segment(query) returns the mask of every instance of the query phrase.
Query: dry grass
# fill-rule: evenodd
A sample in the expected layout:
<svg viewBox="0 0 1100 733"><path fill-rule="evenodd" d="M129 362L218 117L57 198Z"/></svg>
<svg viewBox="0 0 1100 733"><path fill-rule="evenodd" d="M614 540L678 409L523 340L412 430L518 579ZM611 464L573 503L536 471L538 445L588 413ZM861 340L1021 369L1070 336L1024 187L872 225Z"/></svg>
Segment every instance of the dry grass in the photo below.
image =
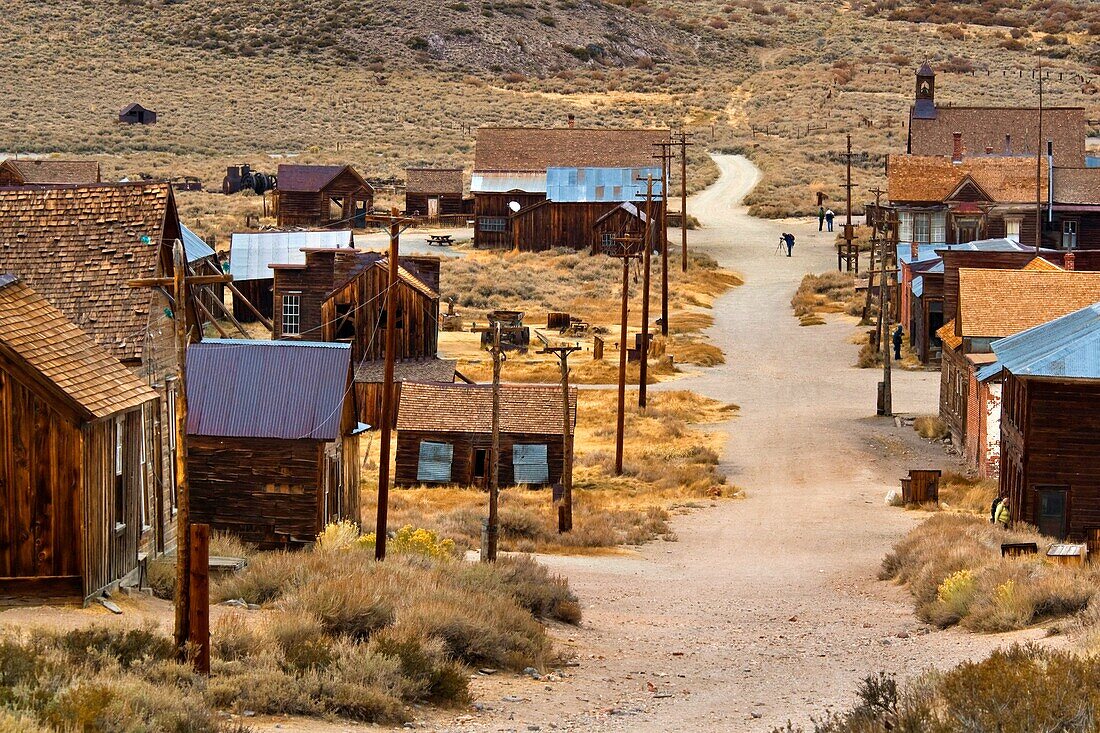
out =
<svg viewBox="0 0 1100 733"><path fill-rule="evenodd" d="M808 316L830 313L846 313L850 315L858 315L862 312L863 302L856 293L854 276L850 273L828 272L820 275L809 274L804 277L791 301L791 305L795 316L803 319ZM803 325L817 325L803 322Z"/></svg>
<svg viewBox="0 0 1100 733"><path fill-rule="evenodd" d="M947 424L938 416L922 416L915 419L913 424L913 428L922 438L932 441L938 441L943 439L950 433Z"/></svg>
<svg viewBox="0 0 1100 733"><path fill-rule="evenodd" d="M988 518L992 503L998 494L998 482L994 479L983 479L971 477L952 472L947 472L941 477L939 491L940 499L952 509L972 512Z"/></svg>
<svg viewBox="0 0 1100 733"><path fill-rule="evenodd" d="M1051 541L1028 529L1006 531L989 523L988 518L946 513L936 515L912 531L884 560L881 577L907 584L914 597L917 613L923 620L941 627L957 624L978 631L996 632L1018 629L1048 620L1071 615L1085 609L1094 597L1100 574L1095 569L1051 564L1042 556ZM1041 550L1039 555L1020 558L1001 558L999 549L1002 542L1036 542Z"/></svg>
<svg viewBox="0 0 1100 733"><path fill-rule="evenodd" d="M574 495L574 531L563 535L557 534L555 509L549 491L509 488L500 492L501 548L525 552L581 552L643 543L659 537L672 538L668 526L669 512L701 500L732 494L718 468L718 436L701 432L696 425L728 420L737 408L682 391L651 393L645 414L636 409L636 393L628 393L625 436L624 476L614 477L614 448L616 395L611 391L584 390L580 392L575 447ZM486 494L478 489L432 487L390 491L390 524L425 526L454 539L462 550L480 545L480 527L486 511ZM375 509L373 504L364 508L364 517L372 517Z"/></svg>

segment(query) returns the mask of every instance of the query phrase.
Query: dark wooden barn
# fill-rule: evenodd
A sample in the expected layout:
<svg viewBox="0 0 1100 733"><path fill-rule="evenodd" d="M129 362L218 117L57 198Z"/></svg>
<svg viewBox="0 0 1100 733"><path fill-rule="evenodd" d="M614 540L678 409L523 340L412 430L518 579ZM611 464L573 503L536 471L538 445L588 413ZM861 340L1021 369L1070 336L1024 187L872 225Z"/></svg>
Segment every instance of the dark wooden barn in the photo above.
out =
<svg viewBox="0 0 1100 733"><path fill-rule="evenodd" d="M426 384L407 382L402 385L397 426L398 432L395 481L398 485L449 484L464 486L487 486L492 466L492 385L450 384ZM562 435L563 419L562 390L556 386L511 384L501 386L499 481L501 486L521 485L542 486L560 483L564 441ZM576 391L572 389L570 397L572 409L571 431L576 426Z"/></svg>
<svg viewBox="0 0 1100 733"><path fill-rule="evenodd" d="M359 480L358 435L349 348L346 344L279 341L209 340L188 349L188 461L192 520L232 534L266 549L309 545L328 522L347 519L359 523Z"/></svg>
<svg viewBox="0 0 1100 733"><path fill-rule="evenodd" d="M152 277L170 277L173 271L172 245L182 235L173 192L168 183L118 183L104 184L0 189L0 272L13 272L123 365L130 368L161 396L159 412L146 412L146 433L160 439L156 424L172 425L178 369L172 314L176 306L163 290L127 287L130 280ZM173 547L175 527L170 515L176 500L174 488L174 445L169 434L149 454L149 469L153 478L146 485L146 506L157 507L141 536L141 550L152 553ZM189 330L195 340L202 335L194 302L185 308Z"/></svg>
<svg viewBox="0 0 1100 733"><path fill-rule="evenodd" d="M138 103L132 103L121 109L118 115L118 122L126 124L153 124L157 122L157 112L150 110Z"/></svg>
<svg viewBox="0 0 1100 733"><path fill-rule="evenodd" d="M998 342L994 348L1003 370L1000 494L1009 498L1013 521L1036 525L1044 535L1078 541L1095 540L1100 528L1100 303Z"/></svg>
<svg viewBox="0 0 1100 733"><path fill-rule="evenodd" d="M157 394L27 285L12 275L0 275L0 546L0 605L85 601L136 569L142 531L164 507L153 505L159 495L150 490L157 479L150 460L156 442L145 426L156 412Z"/></svg>
<svg viewBox="0 0 1100 733"><path fill-rule="evenodd" d="M333 166L280 164L277 171L276 214L279 227L352 228L365 226L365 218L373 209L374 191L370 184L350 165Z"/></svg>
<svg viewBox="0 0 1100 733"><path fill-rule="evenodd" d="M99 183L101 179L100 164L96 161L80 161L45 159L18 159L10 158L0 163L0 187L9 186L42 185L59 185Z"/></svg>
<svg viewBox="0 0 1100 733"><path fill-rule="evenodd" d="M422 216L435 219L442 215L458 215L463 213L463 172L461 168L450 169L410 168L406 171L406 193L405 214L412 216Z"/></svg>

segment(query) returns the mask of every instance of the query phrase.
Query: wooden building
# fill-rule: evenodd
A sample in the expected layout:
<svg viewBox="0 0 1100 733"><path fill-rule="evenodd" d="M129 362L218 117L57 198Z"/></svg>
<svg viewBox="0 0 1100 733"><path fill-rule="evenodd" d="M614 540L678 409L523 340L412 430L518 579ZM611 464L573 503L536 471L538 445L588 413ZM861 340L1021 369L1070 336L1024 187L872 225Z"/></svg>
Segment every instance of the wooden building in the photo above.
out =
<svg viewBox="0 0 1100 733"><path fill-rule="evenodd" d="M267 549L309 545L327 522L342 520L360 521L358 433L351 379L350 348L344 344L278 341L209 340L188 349L188 461L192 521L206 524Z"/></svg>
<svg viewBox="0 0 1100 733"><path fill-rule="evenodd" d="M406 173L406 193L405 214L412 216L422 216L435 219L442 215L458 215L463 213L463 172L461 168L445 169L419 168L407 168Z"/></svg>
<svg viewBox="0 0 1100 733"><path fill-rule="evenodd" d="M398 431L395 481L399 485L434 485L487 486L492 466L492 385L426 384L407 382L402 385L397 427ZM560 483L564 445L562 393L560 387L541 385L502 385L501 390L499 481L501 486L521 485L543 486ZM571 431L576 427L576 392L574 388L570 396L572 410Z"/></svg>
<svg viewBox="0 0 1100 733"><path fill-rule="evenodd" d="M959 300L955 317L940 330L943 346L941 377L940 415L949 426L955 446L965 446L983 418L968 411L978 369L984 364L969 357L993 353L997 341L1064 315L1100 299L1100 273L1064 271L1045 260L1036 258L1022 270L959 269Z"/></svg>
<svg viewBox="0 0 1100 733"><path fill-rule="evenodd" d="M1100 527L1100 333L1100 304L1093 304L1071 314L997 342L994 347L1003 371L1000 494L1009 498L1013 521L1036 525L1044 535L1078 541L1092 540Z"/></svg>
<svg viewBox="0 0 1100 733"><path fill-rule="evenodd" d="M624 202L637 202L645 196L647 176L654 176L656 198L660 199L660 165L654 165L653 156L659 151L656 145L670 140L668 129L583 129L571 127L563 128L480 128L477 133L474 170L471 186L476 224L474 243L477 247L516 248L533 251L563 246L586 250L593 246L595 222Z"/></svg>
<svg viewBox="0 0 1100 733"><path fill-rule="evenodd" d="M938 332L943 325L943 284L944 272L942 259L913 263L908 266L912 277L911 285L903 292L902 312L907 314L910 345L921 364L938 363L941 357L942 344Z"/></svg>
<svg viewBox="0 0 1100 733"><path fill-rule="evenodd" d="M278 227L341 228L365 227L365 217L372 213L374 192L370 184L350 165L335 166L280 164L277 171L276 214Z"/></svg>
<svg viewBox="0 0 1100 733"><path fill-rule="evenodd" d="M1039 149L1040 114L1038 107L1006 107L937 105L935 72L925 63L917 73L914 104L910 107L907 152L913 155L950 157L956 150L956 132L961 136L964 154L968 157L984 155L1031 160L1033 172L1036 155L1046 152ZM1044 106L1042 113L1042 139L1053 141L1055 166L1084 167L1086 128L1085 108Z"/></svg>
<svg viewBox="0 0 1100 733"><path fill-rule="evenodd" d="M0 189L0 271L15 274L118 361L128 367L161 396L159 411L145 411L145 432L159 440L159 425L173 425L178 367L172 315L176 305L164 290L127 287L130 280L152 277L171 277L173 270L172 243L182 235L173 192L168 183L123 183ZM163 552L174 544L175 525L170 516L176 502L172 432L147 454L152 478L146 483L146 505L156 508L140 541L143 552ZM193 301L184 307L191 338L200 339L199 319Z"/></svg>
<svg viewBox="0 0 1100 733"><path fill-rule="evenodd" d="M143 530L164 507L153 505L160 495L148 490L156 479L150 459L155 441L145 429L156 412L157 394L26 284L12 275L0 275L0 570L0 605L86 601L135 569Z"/></svg>
<svg viewBox="0 0 1100 733"><path fill-rule="evenodd" d="M457 360L433 358L399 360L395 363L394 378L395 388L391 424L396 425L399 409L402 384L406 382L429 383L454 383L456 379L470 383L456 371ZM355 371L355 390L359 421L374 428L381 424L384 372L384 360L373 360L359 363Z"/></svg>
<svg viewBox="0 0 1100 733"><path fill-rule="evenodd" d="M305 265L307 250L330 249L354 249L353 233L350 229L325 231L248 232L231 235L229 272L233 277L234 284L265 318L274 320L274 265ZM257 320L255 314L241 303L234 302L233 307L234 316L241 322L253 322Z"/></svg>
<svg viewBox="0 0 1100 733"><path fill-rule="evenodd" d="M138 103L132 103L121 109L118 115L118 122L125 124L155 124L157 121L157 112L150 110Z"/></svg>
<svg viewBox="0 0 1100 733"><path fill-rule="evenodd" d="M1076 250L1100 250L1100 168L1088 168L1052 167L1051 189L1048 193L1049 205L1044 224L1044 245L1069 251Z"/></svg>
<svg viewBox="0 0 1100 733"><path fill-rule="evenodd" d="M96 161L81 161L46 159L22 159L10 158L0 163L0 187L36 185L59 185L99 183L101 179L100 164Z"/></svg>

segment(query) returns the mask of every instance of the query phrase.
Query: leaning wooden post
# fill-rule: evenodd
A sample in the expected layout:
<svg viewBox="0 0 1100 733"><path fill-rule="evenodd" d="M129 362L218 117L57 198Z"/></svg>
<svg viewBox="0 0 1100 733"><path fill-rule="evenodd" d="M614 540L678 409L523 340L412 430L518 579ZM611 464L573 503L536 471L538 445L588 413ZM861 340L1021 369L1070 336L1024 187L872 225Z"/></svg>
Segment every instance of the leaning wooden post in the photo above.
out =
<svg viewBox="0 0 1100 733"><path fill-rule="evenodd" d="M388 496L390 476L390 456L393 410L395 358L396 314L397 302L395 289L399 276L399 243L400 227L397 217L397 210L393 207L391 214L387 289L384 304L386 320L379 465L375 544L375 557L379 562L385 559L388 526Z"/></svg>
<svg viewBox="0 0 1100 733"><path fill-rule="evenodd" d="M173 244L173 290L174 300L173 319L178 367L175 420L176 442L175 467L177 499L177 558L175 628L175 639L181 660L186 658L188 644L192 639L190 625L191 602L190 589L190 573L191 565L189 487L187 476L187 437L186 433L187 415L186 372L187 328L187 262L182 240L176 239Z"/></svg>
<svg viewBox="0 0 1100 733"><path fill-rule="evenodd" d="M209 581L209 550L210 528L205 524L193 524L190 531L191 563L189 580L191 605L189 619L192 645L194 650L193 665L197 673L208 675L210 671Z"/></svg>

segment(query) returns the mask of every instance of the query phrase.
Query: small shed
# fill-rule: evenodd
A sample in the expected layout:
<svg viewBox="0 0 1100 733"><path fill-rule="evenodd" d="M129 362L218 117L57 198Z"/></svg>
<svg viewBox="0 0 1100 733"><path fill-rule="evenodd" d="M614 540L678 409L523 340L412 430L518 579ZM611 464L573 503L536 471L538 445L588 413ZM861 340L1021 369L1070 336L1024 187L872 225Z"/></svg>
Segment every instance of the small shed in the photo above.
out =
<svg viewBox="0 0 1100 733"><path fill-rule="evenodd" d="M485 486L490 478L492 463L492 386L477 384L432 384L407 382L402 385L397 425L398 433L395 481L398 485L451 484L467 486ZM522 485L537 487L560 483L564 446L561 387L547 385L509 384L501 386L499 481L501 486ZM571 432L575 429L577 392L571 388Z"/></svg>
<svg viewBox="0 0 1100 733"><path fill-rule="evenodd" d="M461 168L436 169L430 168L407 168L406 197L405 211L407 215L420 215L433 219L443 215L457 215L463 212L463 172Z"/></svg>
<svg viewBox="0 0 1100 733"><path fill-rule="evenodd" d="M593 253L619 247L615 242L616 238L631 237L639 239L639 246L630 248L640 252L642 239L645 235L647 217L643 209L646 204L638 204L631 202L623 202L597 219L593 227L592 248ZM656 243L656 237L652 240Z"/></svg>
<svg viewBox="0 0 1100 733"><path fill-rule="evenodd" d="M1001 365L1003 377L1002 396L1000 494L1010 499L1012 521L1035 525L1046 536L1075 541L1089 540L1100 528L1100 384L1100 302L996 342L993 347Z"/></svg>
<svg viewBox="0 0 1100 733"><path fill-rule="evenodd" d="M304 265L306 261L306 250L351 248L355 245L351 229L327 231L265 232L234 233L231 237L230 250L230 273L237 288L266 318L273 318L273 299L274 276L272 265ZM233 302L234 317L243 322L256 321L255 315L241 303Z"/></svg>
<svg viewBox="0 0 1100 733"><path fill-rule="evenodd" d="M456 360L441 359L434 358L412 359L395 362L394 368L395 396L390 423L395 425L400 402L401 386L404 382L433 383L454 383L456 376ZM372 360L359 363L355 371L355 381L356 399L360 422L373 426L381 425L382 404L384 375L384 360Z"/></svg>
<svg viewBox="0 0 1100 733"><path fill-rule="evenodd" d="M128 105L120 110L118 117L118 122L126 124L155 124L157 121L157 112L149 109L136 102Z"/></svg>
<svg viewBox="0 0 1100 733"><path fill-rule="evenodd" d="M331 166L280 164L277 171L276 208L277 223L281 227L352 228L365 226L365 218L373 209L374 189L351 165L335 165Z"/></svg>
<svg viewBox="0 0 1100 733"><path fill-rule="evenodd" d="M267 549L310 545L327 522L343 520L359 521L359 479L358 434L348 345L311 342L226 340L207 340L188 349L188 461L192 519Z"/></svg>
<svg viewBox="0 0 1100 733"><path fill-rule="evenodd" d="M100 164L96 161L82 161L47 159L20 159L10 158L0 163L0 186L53 185L88 184L101 182Z"/></svg>
<svg viewBox="0 0 1100 733"><path fill-rule="evenodd" d="M155 443L146 431L145 417L156 413L158 395L27 285L13 275L0 275L0 544L0 605L86 601L136 568L142 528L151 523L157 508L148 503L147 483L155 480L150 461Z"/></svg>

